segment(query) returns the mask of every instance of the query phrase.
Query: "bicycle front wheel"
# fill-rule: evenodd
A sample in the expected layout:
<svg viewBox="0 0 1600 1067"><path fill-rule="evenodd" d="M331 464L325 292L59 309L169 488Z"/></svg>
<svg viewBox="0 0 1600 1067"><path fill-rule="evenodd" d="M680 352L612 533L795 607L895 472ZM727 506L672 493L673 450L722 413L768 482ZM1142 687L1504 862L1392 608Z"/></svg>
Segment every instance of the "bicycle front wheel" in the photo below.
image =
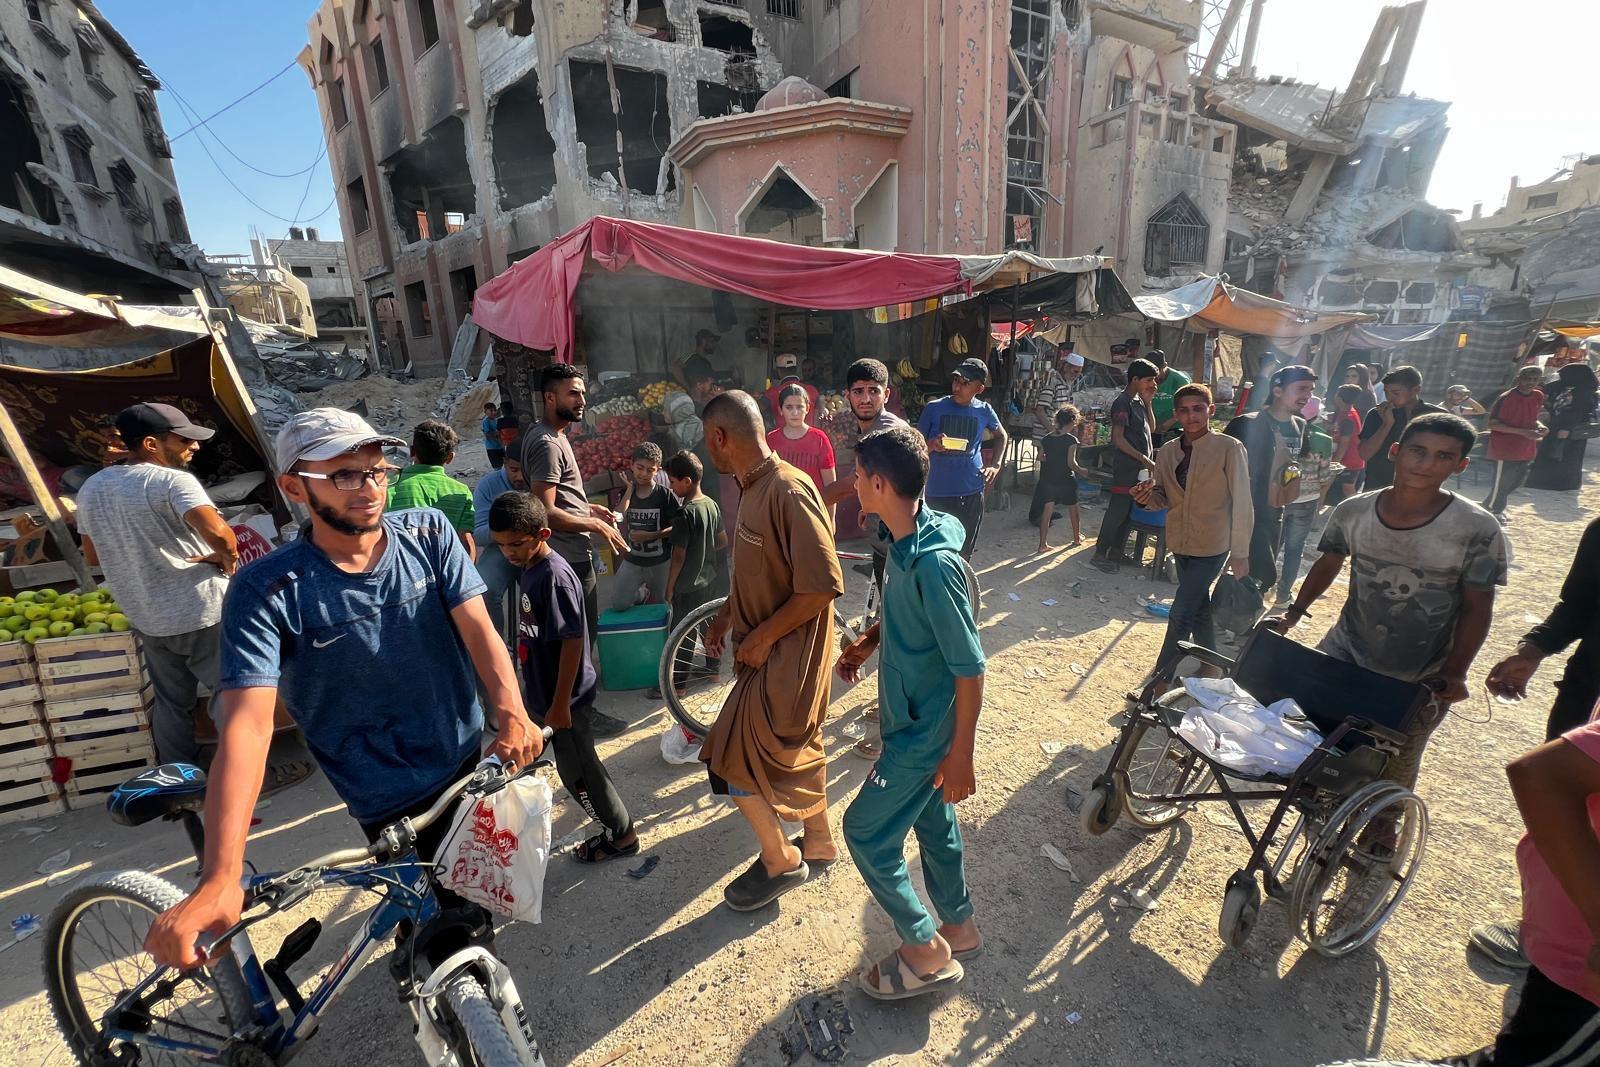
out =
<svg viewBox="0 0 1600 1067"><path fill-rule="evenodd" d="M453 1039L458 1063L466 1067L526 1067L500 1016L479 980L471 974L463 974L449 981L443 989L444 1002L458 1030Z"/></svg>
<svg viewBox="0 0 1600 1067"><path fill-rule="evenodd" d="M736 673L731 641L725 641L721 656L712 657L706 653L704 635L713 618L723 605L725 598L718 598L696 608L676 624L668 637L659 666L658 684L669 711L686 730L701 738L708 734L734 684Z"/></svg>
<svg viewBox="0 0 1600 1067"><path fill-rule="evenodd" d="M46 924L44 960L47 998L61 1032L80 1064L105 1063L120 1055L140 1064L192 1064L194 1060L147 1044L134 1049L108 1047L101 1020L117 1001L157 969L154 961L143 949L144 938L155 917L183 899L184 894L169 882L146 872L130 871L90 881L69 890L52 911ZM221 1048L236 1031L250 1024L251 1000L238 964L227 955L209 967L174 976L170 995L153 1000L121 1029Z"/></svg>

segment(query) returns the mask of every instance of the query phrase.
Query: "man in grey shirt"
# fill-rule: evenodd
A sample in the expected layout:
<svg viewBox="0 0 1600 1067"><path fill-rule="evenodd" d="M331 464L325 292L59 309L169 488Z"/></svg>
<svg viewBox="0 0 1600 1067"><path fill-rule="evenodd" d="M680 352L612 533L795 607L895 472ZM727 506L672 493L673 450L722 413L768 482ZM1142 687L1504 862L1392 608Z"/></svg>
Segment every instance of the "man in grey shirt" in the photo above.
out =
<svg viewBox="0 0 1600 1067"><path fill-rule="evenodd" d="M229 577L239 564L235 536L188 467L201 442L210 439L216 431L196 425L178 408L164 404L137 404L122 411L114 421L129 454L125 464L104 469L88 479L77 497L78 524L87 561L100 566L140 640L154 688L152 727L157 755L164 762L197 762L199 755L193 716L198 684L215 693L219 668L220 618Z"/></svg>
<svg viewBox="0 0 1600 1067"><path fill-rule="evenodd" d="M566 429L582 420L586 404L586 384L577 370L570 364L555 363L542 372L540 381L544 410L543 417L523 435L522 472L530 493L545 503L551 530L549 546L570 565L584 587L585 613L591 642L597 632L598 610L597 583L591 553L591 533L605 538L620 561L629 551L608 506L589 504L583 490L583 481ZM594 711L590 717L596 737L614 736L626 726L618 720Z"/></svg>

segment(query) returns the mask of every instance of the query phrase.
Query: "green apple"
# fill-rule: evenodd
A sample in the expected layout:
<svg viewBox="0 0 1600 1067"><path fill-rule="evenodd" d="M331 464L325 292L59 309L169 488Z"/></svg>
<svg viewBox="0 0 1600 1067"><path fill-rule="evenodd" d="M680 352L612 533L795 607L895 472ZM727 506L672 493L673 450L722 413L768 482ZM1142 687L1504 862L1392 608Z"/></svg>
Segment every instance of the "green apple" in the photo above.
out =
<svg viewBox="0 0 1600 1067"><path fill-rule="evenodd" d="M58 608L50 611L49 616L53 622L70 621L73 617L75 613L73 609L69 608Z"/></svg>
<svg viewBox="0 0 1600 1067"><path fill-rule="evenodd" d="M125 614L117 612L109 614L106 621L112 631L119 632L124 632L130 630L131 626L130 622Z"/></svg>
<svg viewBox="0 0 1600 1067"><path fill-rule="evenodd" d="M16 613L16 606L12 603L0 603L0 618L8 618Z"/></svg>
<svg viewBox="0 0 1600 1067"><path fill-rule="evenodd" d="M15 599L19 602L32 602L38 599L38 593L34 590L25 590L18 593Z"/></svg>
<svg viewBox="0 0 1600 1067"><path fill-rule="evenodd" d="M32 603L24 612L26 618L31 621L39 621L48 620L51 610L47 605L36 603Z"/></svg>
<svg viewBox="0 0 1600 1067"><path fill-rule="evenodd" d="M17 635L13 632L4 628L0 628L0 643L16 642L18 639Z"/></svg>
<svg viewBox="0 0 1600 1067"><path fill-rule="evenodd" d="M88 634L87 628L79 627L74 627L70 632L69 636L83 636Z"/></svg>
<svg viewBox="0 0 1600 1067"><path fill-rule="evenodd" d="M49 627L50 636L55 637L62 637L70 635L74 628L73 624L69 621L53 621Z"/></svg>
<svg viewBox="0 0 1600 1067"><path fill-rule="evenodd" d="M28 628L30 624L28 619L23 615L19 613L7 618L0 620L0 627L10 632L16 633Z"/></svg>
<svg viewBox="0 0 1600 1067"><path fill-rule="evenodd" d="M81 602L99 602L107 599L104 593L97 591L81 594L79 598Z"/></svg>
<svg viewBox="0 0 1600 1067"><path fill-rule="evenodd" d="M48 629L36 626L22 632L21 637L30 644L36 644L39 640L49 638L50 635Z"/></svg>
<svg viewBox="0 0 1600 1067"><path fill-rule="evenodd" d="M85 623L95 624L107 622L109 613L104 611L90 611L84 615L84 619Z"/></svg>
<svg viewBox="0 0 1600 1067"><path fill-rule="evenodd" d="M53 602L57 600L60 595L58 591L49 587L38 590L39 598L47 602Z"/></svg>
<svg viewBox="0 0 1600 1067"><path fill-rule="evenodd" d="M118 603L112 601L102 604L100 608L109 614L123 611Z"/></svg>
<svg viewBox="0 0 1600 1067"><path fill-rule="evenodd" d="M98 634L102 634L110 631L111 627L106 622L86 622L83 628L84 632L91 635Z"/></svg>

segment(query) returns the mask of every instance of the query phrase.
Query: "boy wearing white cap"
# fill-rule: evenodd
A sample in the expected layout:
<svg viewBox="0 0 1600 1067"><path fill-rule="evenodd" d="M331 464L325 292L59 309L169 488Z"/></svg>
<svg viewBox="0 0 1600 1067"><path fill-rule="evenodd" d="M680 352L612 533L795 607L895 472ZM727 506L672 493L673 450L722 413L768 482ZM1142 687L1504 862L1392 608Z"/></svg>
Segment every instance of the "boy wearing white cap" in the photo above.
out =
<svg viewBox="0 0 1600 1067"><path fill-rule="evenodd" d="M382 448L406 442L377 432L356 414L327 407L297 413L277 436L278 489L312 513L299 538L238 570L224 606L218 747L208 785L203 875L194 893L156 920L145 945L163 963L190 968L198 963L197 934L215 936L237 921L242 903L240 877L251 814L262 780L279 694L327 777L369 839L391 821L421 812L479 761L484 718L473 681L477 676L499 726L492 752L508 763L524 767L539 755L543 741L526 713L510 658L482 600L485 587L444 514L428 508L385 513L386 489L397 473ZM452 820L443 817L419 837L419 853L432 857ZM463 908L465 902L436 887L444 908Z"/></svg>

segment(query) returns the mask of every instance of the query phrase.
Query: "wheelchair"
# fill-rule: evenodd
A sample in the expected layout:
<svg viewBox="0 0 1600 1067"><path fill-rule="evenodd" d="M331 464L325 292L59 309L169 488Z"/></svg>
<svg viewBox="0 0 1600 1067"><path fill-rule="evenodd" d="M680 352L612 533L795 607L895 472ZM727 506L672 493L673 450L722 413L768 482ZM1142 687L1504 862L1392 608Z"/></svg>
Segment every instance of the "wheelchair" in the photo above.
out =
<svg viewBox="0 0 1600 1067"><path fill-rule="evenodd" d="M1288 905L1299 935L1323 956L1343 956L1373 939L1402 901L1421 863L1429 823L1424 802L1412 791L1379 777L1416 717L1431 703L1433 694L1426 686L1394 679L1320 653L1264 627L1255 628L1234 659L1186 641L1180 652L1216 667L1264 705L1292 697L1324 739L1292 774L1244 773L1212 759L1176 731L1193 700L1181 685L1167 689L1156 679L1131 699L1105 771L1096 777L1080 808L1080 825L1089 835L1103 835L1125 814L1136 826L1152 831L1174 823L1203 801L1222 801L1230 808L1252 850L1247 863L1226 881L1218 927L1219 938L1231 948L1242 948L1255 926L1265 894ZM1242 804L1276 800L1264 827L1257 833Z"/></svg>

